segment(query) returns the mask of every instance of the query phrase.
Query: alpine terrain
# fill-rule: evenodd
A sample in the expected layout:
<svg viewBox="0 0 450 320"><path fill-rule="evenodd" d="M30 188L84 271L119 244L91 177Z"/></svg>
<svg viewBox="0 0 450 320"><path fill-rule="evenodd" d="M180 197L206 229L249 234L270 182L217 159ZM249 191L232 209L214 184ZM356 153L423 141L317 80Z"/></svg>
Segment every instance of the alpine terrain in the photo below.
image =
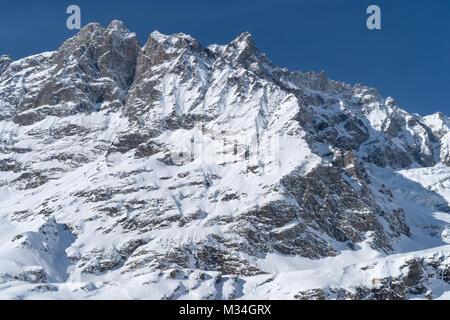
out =
<svg viewBox="0 0 450 320"><path fill-rule="evenodd" d="M351 85L330 79L323 73L292 71L277 67L256 47L249 32L224 45L203 46L189 35L152 32L144 46L120 21L114 21L106 28L96 23L88 24L58 49L14 61L10 56L0 55L0 299L426 299L450 299L450 120L441 112L426 117L404 111L392 97L384 98L375 90L361 84Z"/></svg>

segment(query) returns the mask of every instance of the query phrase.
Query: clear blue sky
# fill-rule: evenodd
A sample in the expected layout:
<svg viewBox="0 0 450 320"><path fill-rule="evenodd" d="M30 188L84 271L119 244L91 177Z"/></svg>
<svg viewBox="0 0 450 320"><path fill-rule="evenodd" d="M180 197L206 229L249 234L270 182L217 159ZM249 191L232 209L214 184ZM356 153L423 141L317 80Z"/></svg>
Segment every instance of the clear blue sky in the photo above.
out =
<svg viewBox="0 0 450 320"><path fill-rule="evenodd" d="M11 54L15 59L44 51L56 50L65 39L74 35L75 31L67 30L65 26L67 5L78 4L82 11L82 25L96 21L105 26L113 19L123 20L130 30L137 33L141 43L145 43L150 32L156 29L163 33L183 32L194 36L205 46L212 43L227 43L244 31L251 31L257 45L276 64L291 70L314 71L324 70L330 78L354 84L360 82L377 88L383 96L393 96L406 111L430 114L438 110L450 115L450 0L389 0L385 1L347 0L292 0L218 1L210 0L110 1L99 0L93 1L32 1L22 0L8 1L2 0L0 15L0 54ZM367 17L365 10L371 4L380 5L382 13L382 30L368 30L365 25Z"/></svg>

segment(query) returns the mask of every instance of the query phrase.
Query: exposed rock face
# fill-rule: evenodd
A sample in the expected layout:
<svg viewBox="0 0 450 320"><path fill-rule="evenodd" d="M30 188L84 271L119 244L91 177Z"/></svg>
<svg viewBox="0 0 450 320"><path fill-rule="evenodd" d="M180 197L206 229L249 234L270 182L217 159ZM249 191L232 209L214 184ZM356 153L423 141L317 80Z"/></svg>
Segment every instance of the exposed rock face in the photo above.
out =
<svg viewBox="0 0 450 320"><path fill-rule="evenodd" d="M1 99L5 105L4 109L9 109L15 123L25 126L41 121L48 115L63 117L82 112L90 112L95 111L102 107L119 109L124 106L126 93L134 78L137 56L140 48L136 35L128 31L121 22L113 21L106 29L95 23L90 24L83 28L75 37L68 40L56 52L41 54L10 63L9 67L5 69L7 59L2 57L0 70L4 70L1 76L3 81Z"/></svg>
<svg viewBox="0 0 450 320"><path fill-rule="evenodd" d="M0 56L0 215L6 221L0 232L6 248L0 254L22 268L0 271L0 282L20 281L42 284L36 292L58 291L62 282L84 283L76 292L98 292L91 279L148 279L138 285L169 281L177 284L175 289L156 298L188 297L198 288L210 287L198 297L239 297L245 277L270 277L279 272L270 259L308 259L312 264L370 251L369 256L397 253L414 242L414 250L424 249L425 243L416 239L429 239L429 247L442 246L447 240L447 220L435 218L434 212L446 213L449 207L447 188L450 160L450 134L448 118L440 113L427 117L408 114L391 98L383 99L376 90L359 84L354 86L331 80L324 74L293 72L278 68L258 49L249 33L243 33L226 45L212 45L204 49L198 41L185 34L164 35L154 31L141 49L135 34L128 31L120 21L113 21L106 29L98 24L89 24L57 50L13 61L7 56ZM381 278L383 292L362 285L355 293L343 288L312 288L302 292L290 287L292 299L297 292L299 298L404 298L411 294L424 295L426 261L410 265L410 273L394 278ZM32 233L36 241L28 241L27 248L16 245L16 230ZM446 267L437 260L434 277L445 280ZM433 178L427 187L417 180L425 172ZM54 261L52 252L58 252L64 263ZM195 288L186 289L185 281L198 283Z"/></svg>
<svg viewBox="0 0 450 320"><path fill-rule="evenodd" d="M435 136L437 139L434 140L434 146L437 154L439 154L439 160L447 166L450 166L450 134L449 125L450 121L443 113L438 112L435 114L430 116L424 117L424 122Z"/></svg>
<svg viewBox="0 0 450 320"><path fill-rule="evenodd" d="M11 56L6 55L2 55L1 57L0 55L0 74L8 67L12 60Z"/></svg>
<svg viewBox="0 0 450 320"><path fill-rule="evenodd" d="M323 300L327 299L348 300L404 300L410 297L421 296L427 299L433 299L433 293L429 286L434 282L442 283L445 286L450 284L448 258L441 255L435 255L426 259L420 258L413 258L404 262L399 268L399 275L382 278L373 278L370 285L362 286L354 286L346 289L334 287L311 289L297 293L293 298L304 300ZM363 271L373 268L373 266L362 267Z"/></svg>

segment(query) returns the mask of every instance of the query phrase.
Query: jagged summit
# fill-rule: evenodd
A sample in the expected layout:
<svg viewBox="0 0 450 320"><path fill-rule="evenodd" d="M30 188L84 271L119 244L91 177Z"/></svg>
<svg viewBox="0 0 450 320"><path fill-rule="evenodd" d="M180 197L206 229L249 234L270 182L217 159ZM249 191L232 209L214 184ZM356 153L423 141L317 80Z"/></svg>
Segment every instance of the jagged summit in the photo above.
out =
<svg viewBox="0 0 450 320"><path fill-rule="evenodd" d="M241 51L246 50L250 50L254 51L257 50L257 49L252 36L249 32L243 32L228 44L228 46L232 46Z"/></svg>
<svg viewBox="0 0 450 320"><path fill-rule="evenodd" d="M120 31L124 33L129 33L129 31L126 27L122 21L118 20L112 20L110 24L108 25L107 29L110 30L116 30Z"/></svg>
<svg viewBox="0 0 450 320"><path fill-rule="evenodd" d="M95 23L86 26L54 52L43 53L15 61L3 55L0 59L0 297L28 298L47 297L124 298L308 298L327 297L355 299L404 298L440 298L449 292L450 135L448 117L439 113L425 117L405 112L392 97L384 98L375 89L359 84L353 86L331 79L323 72L293 72L276 67L256 46L246 31L227 44L202 47L198 41L185 34L164 35L154 30L142 48L135 34L117 20L105 28Z"/></svg>
<svg viewBox="0 0 450 320"><path fill-rule="evenodd" d="M182 33L177 33L170 35L166 35L161 33L157 30L154 30L150 35L153 39L159 42L163 42L167 40L167 39L171 39L175 38L185 39L190 41L194 41L195 40L192 36Z"/></svg>

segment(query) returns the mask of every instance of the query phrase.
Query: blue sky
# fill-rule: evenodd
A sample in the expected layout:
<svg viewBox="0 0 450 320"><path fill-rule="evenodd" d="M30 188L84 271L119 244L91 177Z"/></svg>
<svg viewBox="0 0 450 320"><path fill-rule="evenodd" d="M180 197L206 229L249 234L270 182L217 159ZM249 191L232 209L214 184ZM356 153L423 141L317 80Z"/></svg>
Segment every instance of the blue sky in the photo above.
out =
<svg viewBox="0 0 450 320"><path fill-rule="evenodd" d="M276 64L291 70L314 71L324 70L330 78L354 84L360 82L377 88L383 96L393 96L405 110L425 115L440 111L448 115L450 110L450 0L397 0L393 1L339 0L277 0L177 1L173 0L153 1L130 0L126 1L64 1L60 0L48 1L3 1L0 13L0 54L11 54L15 59L44 51L56 50L65 39L74 35L75 31L66 29L66 7L71 4L80 5L82 12L82 25L96 21L105 26L113 19L123 20L130 30L137 33L141 43L145 43L150 32L156 29L163 33L183 32L194 36L205 46L212 43L227 43L244 31L251 31L257 46ZM380 6L382 14L382 30L368 30L365 23L367 18L366 9L371 3Z"/></svg>

